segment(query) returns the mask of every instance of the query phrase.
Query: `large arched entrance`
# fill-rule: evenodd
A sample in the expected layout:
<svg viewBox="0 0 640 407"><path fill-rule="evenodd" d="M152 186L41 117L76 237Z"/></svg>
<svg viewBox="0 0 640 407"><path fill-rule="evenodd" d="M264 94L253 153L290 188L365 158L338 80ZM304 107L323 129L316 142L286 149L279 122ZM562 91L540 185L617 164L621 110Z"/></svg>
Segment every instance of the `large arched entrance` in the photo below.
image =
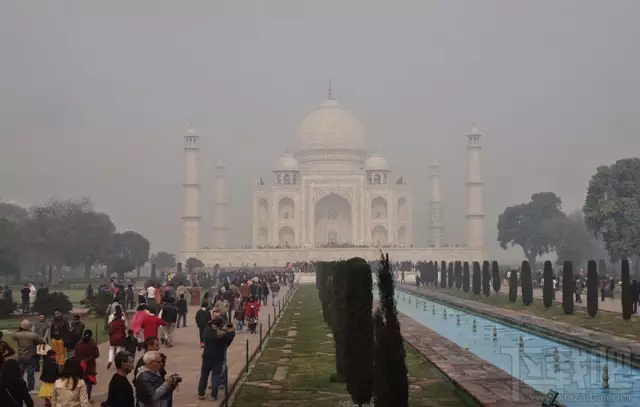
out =
<svg viewBox="0 0 640 407"><path fill-rule="evenodd" d="M278 205L279 220L284 220L293 219L294 215L295 205L293 200L288 197L284 197L286 198L281 199Z"/></svg>
<svg viewBox="0 0 640 407"><path fill-rule="evenodd" d="M351 207L348 201L344 198L336 194L330 194L316 202L315 211L314 240L316 245L333 245L349 243L353 243L352 230L352 222Z"/></svg>
<svg viewBox="0 0 640 407"><path fill-rule="evenodd" d="M380 225L378 225L373 228L371 235L372 244L376 246L383 246L387 244L388 242L388 232L386 228Z"/></svg>
<svg viewBox="0 0 640 407"><path fill-rule="evenodd" d="M294 245L295 234L293 229L291 227L285 226L279 230L279 245L284 246L290 246Z"/></svg>

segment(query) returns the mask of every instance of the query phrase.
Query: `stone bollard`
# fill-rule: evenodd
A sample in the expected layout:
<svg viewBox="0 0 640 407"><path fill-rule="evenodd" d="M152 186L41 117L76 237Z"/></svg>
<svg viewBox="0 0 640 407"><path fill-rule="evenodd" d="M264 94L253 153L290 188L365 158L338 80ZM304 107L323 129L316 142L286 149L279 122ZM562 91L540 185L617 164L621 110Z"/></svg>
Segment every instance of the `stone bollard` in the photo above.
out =
<svg viewBox="0 0 640 407"><path fill-rule="evenodd" d="M604 389L608 389L609 387L609 383L608 366L606 363L603 368L602 381L602 388Z"/></svg>
<svg viewBox="0 0 640 407"><path fill-rule="evenodd" d="M447 319L447 316L446 307L443 311L443 315L444 319Z"/></svg>
<svg viewBox="0 0 640 407"><path fill-rule="evenodd" d="M523 352L524 350L524 340L522 335L520 335L519 342L519 348L520 352Z"/></svg>
<svg viewBox="0 0 640 407"><path fill-rule="evenodd" d="M472 328L473 332L476 332L477 330L477 325L475 317L472 322Z"/></svg>
<svg viewBox="0 0 640 407"><path fill-rule="evenodd" d="M497 341L497 329L495 325L493 328L493 341Z"/></svg>

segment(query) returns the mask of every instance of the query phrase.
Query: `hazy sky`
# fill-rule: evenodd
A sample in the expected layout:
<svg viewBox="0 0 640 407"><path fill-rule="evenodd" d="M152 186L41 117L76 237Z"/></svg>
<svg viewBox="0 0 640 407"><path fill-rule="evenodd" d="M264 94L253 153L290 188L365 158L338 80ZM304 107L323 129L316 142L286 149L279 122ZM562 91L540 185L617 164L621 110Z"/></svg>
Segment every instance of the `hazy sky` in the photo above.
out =
<svg viewBox="0 0 640 407"><path fill-rule="evenodd" d="M36 205L50 198L90 196L98 209L109 213L119 230L138 230L152 241L152 251L180 249L182 203L183 137L190 120L201 136L203 245L210 245L214 160L222 158L228 163L233 244L251 243L251 190L259 176L270 180L273 163L286 148L294 149L295 129L302 118L326 97L327 78L333 78L333 95L362 121L371 147L386 155L397 177L403 173L414 187L414 240L419 243L426 240L428 192L427 163L437 157L442 165L447 241L464 243L466 200L466 134L474 120L484 134L483 147L487 246L493 255L505 256L495 242L497 217L505 206L525 201L533 192L554 191L562 197L566 211L582 206L587 182L597 166L638 154L640 146L640 52L640 0L541 0L393 1L383 0L261 1L1 1L0 12L0 199Z"/></svg>

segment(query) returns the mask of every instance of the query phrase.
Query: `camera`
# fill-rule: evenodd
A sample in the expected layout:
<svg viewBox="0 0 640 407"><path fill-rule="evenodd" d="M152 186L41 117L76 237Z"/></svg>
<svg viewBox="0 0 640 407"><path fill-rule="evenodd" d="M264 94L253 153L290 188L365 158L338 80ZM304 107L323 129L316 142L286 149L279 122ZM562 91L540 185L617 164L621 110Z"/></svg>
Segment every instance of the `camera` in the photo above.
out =
<svg viewBox="0 0 640 407"><path fill-rule="evenodd" d="M172 380L174 384L178 384L182 382L183 380L183 378L178 374L174 374L170 375L170 377Z"/></svg>

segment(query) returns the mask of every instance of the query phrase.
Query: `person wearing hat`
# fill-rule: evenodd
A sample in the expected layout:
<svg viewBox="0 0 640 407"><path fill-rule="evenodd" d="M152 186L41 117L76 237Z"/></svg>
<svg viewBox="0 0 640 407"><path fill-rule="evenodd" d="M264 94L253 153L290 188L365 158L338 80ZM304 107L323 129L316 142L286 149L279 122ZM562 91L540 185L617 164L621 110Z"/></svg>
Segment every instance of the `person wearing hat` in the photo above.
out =
<svg viewBox="0 0 640 407"><path fill-rule="evenodd" d="M25 319L26 320L21 321L19 330L12 335L12 339L17 342L17 350L19 367L22 374L27 373L27 387L30 392L34 391L35 387L35 370L36 366L39 362L39 358L37 354L37 346L46 344L46 341L39 335L31 331L31 325L30 321Z"/></svg>

